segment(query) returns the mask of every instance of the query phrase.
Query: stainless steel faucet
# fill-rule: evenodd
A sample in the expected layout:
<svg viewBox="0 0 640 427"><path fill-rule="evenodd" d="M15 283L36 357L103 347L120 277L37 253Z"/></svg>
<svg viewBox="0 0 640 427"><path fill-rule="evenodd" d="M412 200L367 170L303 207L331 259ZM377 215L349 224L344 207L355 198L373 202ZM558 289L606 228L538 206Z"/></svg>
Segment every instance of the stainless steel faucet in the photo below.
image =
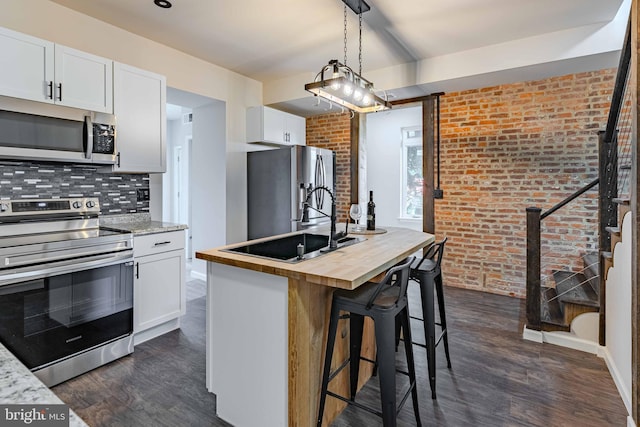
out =
<svg viewBox="0 0 640 427"><path fill-rule="evenodd" d="M336 233L336 205L335 198L333 194L330 189L324 186L319 186L308 191L304 204L304 211L308 212L308 208L310 208L325 216L329 217L331 221L329 241L329 249L337 249L337 240L338 240L347 234L343 232ZM322 190L327 192L331 198L331 215L327 215L327 214L319 210L314 208L309 204L309 200L312 194L318 190Z"/></svg>

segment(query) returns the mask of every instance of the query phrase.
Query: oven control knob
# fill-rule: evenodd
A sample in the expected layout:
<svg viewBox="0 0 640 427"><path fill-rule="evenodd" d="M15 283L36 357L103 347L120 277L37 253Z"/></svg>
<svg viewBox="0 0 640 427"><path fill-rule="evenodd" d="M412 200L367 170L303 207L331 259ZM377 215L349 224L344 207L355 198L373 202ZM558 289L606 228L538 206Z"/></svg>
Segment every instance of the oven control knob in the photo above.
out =
<svg viewBox="0 0 640 427"><path fill-rule="evenodd" d="M79 201L75 201L72 203L72 207L75 209L80 209L82 206L80 202Z"/></svg>
<svg viewBox="0 0 640 427"><path fill-rule="evenodd" d="M95 202L93 201L87 201L86 203L86 207L90 209L95 207Z"/></svg>
<svg viewBox="0 0 640 427"><path fill-rule="evenodd" d="M9 210L9 205L5 203L1 203L3 204L0 204L0 212L5 212Z"/></svg>

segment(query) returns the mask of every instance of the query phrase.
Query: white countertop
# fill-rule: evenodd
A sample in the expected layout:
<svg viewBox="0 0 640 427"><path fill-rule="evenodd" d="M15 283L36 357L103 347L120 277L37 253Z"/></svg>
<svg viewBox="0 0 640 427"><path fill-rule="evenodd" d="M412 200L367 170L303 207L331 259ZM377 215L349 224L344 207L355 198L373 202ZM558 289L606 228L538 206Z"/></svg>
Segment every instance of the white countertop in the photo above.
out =
<svg viewBox="0 0 640 427"><path fill-rule="evenodd" d="M45 385L9 351L0 343L0 404L65 404ZM69 408L69 427L87 427L87 424Z"/></svg>
<svg viewBox="0 0 640 427"><path fill-rule="evenodd" d="M152 221L149 214L144 213L142 214L109 215L100 217L100 223L101 227L105 227L122 231L131 232L136 236L182 230L189 228L183 224L178 224L159 221Z"/></svg>

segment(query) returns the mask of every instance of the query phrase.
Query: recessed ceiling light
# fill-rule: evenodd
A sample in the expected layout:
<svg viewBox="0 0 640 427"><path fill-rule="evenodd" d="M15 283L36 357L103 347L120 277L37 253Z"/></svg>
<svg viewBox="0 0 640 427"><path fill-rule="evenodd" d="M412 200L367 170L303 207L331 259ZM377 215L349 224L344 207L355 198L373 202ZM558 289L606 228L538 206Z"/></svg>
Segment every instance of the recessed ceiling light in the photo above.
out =
<svg viewBox="0 0 640 427"><path fill-rule="evenodd" d="M155 5L156 5L162 8L171 8L172 6L171 2L167 0L154 0Z"/></svg>

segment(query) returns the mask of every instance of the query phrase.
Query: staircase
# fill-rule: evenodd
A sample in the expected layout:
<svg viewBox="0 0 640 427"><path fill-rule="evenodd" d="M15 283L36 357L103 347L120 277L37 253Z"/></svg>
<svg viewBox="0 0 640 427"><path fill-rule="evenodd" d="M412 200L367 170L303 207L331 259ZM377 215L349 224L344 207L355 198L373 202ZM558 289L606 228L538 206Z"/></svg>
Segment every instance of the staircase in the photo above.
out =
<svg viewBox="0 0 640 427"><path fill-rule="evenodd" d="M598 177L544 212L540 207L526 207L527 246L526 291L526 329L532 331L571 331L571 323L580 313L599 312L599 326L588 318L590 326L599 330L598 340L600 345L605 345L606 319L606 275L613 262L613 253L616 243L620 241L621 221L630 208L628 195L637 190L632 184L631 175L635 159L631 144L636 142L635 107L636 84L631 78L631 53L636 51L636 47L632 42L631 25L628 25L622 50L605 130L598 133ZM582 246L569 247L569 252L554 254L553 249L562 245L562 233L545 231L542 226L544 220L564 208L597 186L598 190L597 207L598 212L597 243L584 240ZM597 253L576 254L574 260L582 259L583 268L577 273L574 265L572 271L554 270L560 265L572 265L571 258L567 264L565 255L575 249ZM553 231L554 221L547 221L553 224L548 227ZM593 234L585 233L585 240Z"/></svg>
<svg viewBox="0 0 640 427"><path fill-rule="evenodd" d="M583 268L580 272L557 270L553 271L554 286L541 286L540 295L541 319L541 330L546 331L570 331L572 321L581 314L591 312L600 312L600 293L605 291L601 288L600 273L600 261L597 253L589 253L582 256ZM604 272L604 279L601 283L606 283L607 270L612 266L612 261L616 243L621 242L620 230L621 224L616 227L605 227L611 239L610 251L602 252L602 264ZM629 198L617 198L613 200L618 206L617 220L621 223L625 215L630 209Z"/></svg>
<svg viewBox="0 0 640 427"><path fill-rule="evenodd" d="M580 272L557 270L553 272L553 278L555 282L555 287L542 286L540 294L541 315L542 329L546 331L569 331L572 320L579 315L588 312L599 312L600 305L599 298L600 289L599 276L599 266L598 255L590 252L582 257L584 269Z"/></svg>

